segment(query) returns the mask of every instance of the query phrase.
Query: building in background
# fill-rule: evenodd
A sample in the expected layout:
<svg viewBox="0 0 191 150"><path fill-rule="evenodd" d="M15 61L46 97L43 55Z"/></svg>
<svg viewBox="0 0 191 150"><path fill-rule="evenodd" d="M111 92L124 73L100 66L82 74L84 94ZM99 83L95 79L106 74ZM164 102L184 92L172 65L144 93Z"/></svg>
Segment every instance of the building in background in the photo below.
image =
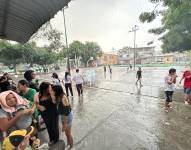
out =
<svg viewBox="0 0 191 150"><path fill-rule="evenodd" d="M118 58L119 58L117 54L113 53L102 53L101 57L99 57L98 61L98 65L117 65L118 63Z"/></svg>
<svg viewBox="0 0 191 150"><path fill-rule="evenodd" d="M134 48L136 49L129 47L124 47L124 48L118 51L119 59L119 64L133 64L134 58L134 50L135 52L136 64L142 64L141 61L142 59L146 58L153 57L155 53L155 47L144 47ZM149 61L148 63L150 63Z"/></svg>

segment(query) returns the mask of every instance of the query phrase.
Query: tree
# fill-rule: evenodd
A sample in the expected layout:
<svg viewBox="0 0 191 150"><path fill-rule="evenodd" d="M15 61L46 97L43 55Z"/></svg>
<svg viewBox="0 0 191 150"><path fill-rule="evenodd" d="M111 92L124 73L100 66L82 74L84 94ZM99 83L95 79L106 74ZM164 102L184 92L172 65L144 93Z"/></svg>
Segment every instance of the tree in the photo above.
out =
<svg viewBox="0 0 191 150"><path fill-rule="evenodd" d="M62 32L59 31L55 29L53 29L50 23L51 22L47 22L45 25L40 28L38 32L33 35L30 40L31 41L35 41L39 39L43 39L47 41L48 41L49 44L45 47L50 51L48 52L59 52L64 46L65 45L61 42L63 41L62 36Z"/></svg>
<svg viewBox="0 0 191 150"><path fill-rule="evenodd" d="M39 65L43 67L44 68L46 68L50 65L56 62L57 60L57 56L55 52L49 52L48 49L44 48L39 48L37 49L38 53L37 52L35 56L34 57L34 62Z"/></svg>
<svg viewBox="0 0 191 150"><path fill-rule="evenodd" d="M25 63L30 64L31 67L34 63L34 58L37 54L36 48L37 50L36 43L34 42L31 43L27 43L22 45L20 44L19 43L19 48L22 54L22 63Z"/></svg>
<svg viewBox="0 0 191 150"><path fill-rule="evenodd" d="M86 67L87 61L91 58L89 57L93 57L96 61L98 55L101 53L101 48L97 43L93 42L86 42L85 45L85 47L82 53L82 61Z"/></svg>
<svg viewBox="0 0 191 150"><path fill-rule="evenodd" d="M88 61L92 56L95 59L97 59L97 56L101 54L101 48L97 43L93 42L85 42L85 44L79 41L73 41L69 46L69 50L67 55L67 49L64 49L62 53L64 53L67 58L68 55L70 59L76 59L74 58L78 59L81 58L81 60L86 67L87 60Z"/></svg>
<svg viewBox="0 0 191 150"><path fill-rule="evenodd" d="M154 10L150 12L145 12L141 14L139 18L142 23L146 22L150 23L151 22L159 16L162 16L162 27L157 28L149 30L149 33L154 33L152 34L161 35L162 33L162 37L159 39L163 42L162 46L163 52L167 52L182 51L189 50L191 47L191 1L189 0L150 0L150 2L156 4L156 6ZM161 10L159 10L157 6L162 5L167 9Z"/></svg>
<svg viewBox="0 0 191 150"><path fill-rule="evenodd" d="M85 48L85 46L82 42L78 41L73 41L69 46L69 55L70 59L74 59L77 58L78 59L81 55L83 51Z"/></svg>
<svg viewBox="0 0 191 150"><path fill-rule="evenodd" d="M16 74L16 65L20 64L22 61L22 51L21 51L19 46L18 44L14 44L14 45L7 42L5 42L3 48L1 48L0 54L0 58L1 62L8 66L9 66L10 69L14 69L15 71Z"/></svg>

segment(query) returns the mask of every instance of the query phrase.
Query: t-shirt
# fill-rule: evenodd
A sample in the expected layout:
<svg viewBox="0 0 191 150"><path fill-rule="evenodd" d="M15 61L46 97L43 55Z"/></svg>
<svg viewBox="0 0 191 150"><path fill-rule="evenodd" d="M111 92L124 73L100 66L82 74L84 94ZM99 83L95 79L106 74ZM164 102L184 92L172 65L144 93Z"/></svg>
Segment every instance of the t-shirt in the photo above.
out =
<svg viewBox="0 0 191 150"><path fill-rule="evenodd" d="M64 80L63 78L65 84L70 83L71 83L71 76L69 75L67 75L66 79L64 76Z"/></svg>
<svg viewBox="0 0 191 150"><path fill-rule="evenodd" d="M82 77L80 73L76 73L75 77L74 75L74 80L76 83L77 84L82 84L83 82L83 81Z"/></svg>
<svg viewBox="0 0 191 150"><path fill-rule="evenodd" d="M30 102L29 105L31 109L34 101L34 95L36 94L36 90L31 88L30 87L27 93L28 94L21 93L23 92L19 93L20 96L30 101Z"/></svg>
<svg viewBox="0 0 191 150"><path fill-rule="evenodd" d="M174 90L175 86L174 88L174 83L170 84L167 82L171 82L172 77L168 75L168 76L165 77L165 82L164 91L174 91Z"/></svg>
<svg viewBox="0 0 191 150"><path fill-rule="evenodd" d="M56 85L61 85L60 82L60 80L55 78L53 78L53 84Z"/></svg>
<svg viewBox="0 0 191 150"><path fill-rule="evenodd" d="M186 78L189 76L191 76L191 72L189 71L185 71L183 75L184 81L184 88L191 88L191 78Z"/></svg>
<svg viewBox="0 0 191 150"><path fill-rule="evenodd" d="M140 78L142 77L142 72L143 71L139 70L137 72L137 77Z"/></svg>

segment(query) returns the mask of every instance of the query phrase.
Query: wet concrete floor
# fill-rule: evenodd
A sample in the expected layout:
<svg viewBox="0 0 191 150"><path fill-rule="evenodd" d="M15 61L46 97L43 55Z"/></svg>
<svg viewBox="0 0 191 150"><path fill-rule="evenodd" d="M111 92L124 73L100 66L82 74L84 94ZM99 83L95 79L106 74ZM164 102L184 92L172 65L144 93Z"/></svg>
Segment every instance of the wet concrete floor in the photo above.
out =
<svg viewBox="0 0 191 150"><path fill-rule="evenodd" d="M138 89L135 85L135 71L129 71L125 68L113 67L113 74L111 79L107 71L107 77L104 79L103 68L96 69L97 75L97 81L93 87L85 86L84 93L84 97L79 100L76 92L74 99L71 101L74 113L73 127L72 128L74 139L74 149L79 150L191 150L191 106L184 105L183 100L182 87L177 84L173 103L173 109L168 113L164 113L164 96L163 92L164 76L167 75L169 68L143 68L143 87ZM177 68L178 81L182 75L181 71L185 68ZM48 140L46 132L42 132L43 138L46 142ZM62 132L60 138L65 140L64 134Z"/></svg>

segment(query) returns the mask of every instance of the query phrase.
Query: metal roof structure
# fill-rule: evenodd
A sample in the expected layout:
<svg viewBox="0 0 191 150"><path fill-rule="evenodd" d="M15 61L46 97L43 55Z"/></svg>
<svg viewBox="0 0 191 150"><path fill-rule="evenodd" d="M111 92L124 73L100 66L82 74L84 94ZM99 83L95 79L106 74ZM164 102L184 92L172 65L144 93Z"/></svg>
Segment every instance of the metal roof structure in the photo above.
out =
<svg viewBox="0 0 191 150"><path fill-rule="evenodd" d="M26 43L35 32L44 24L52 18L53 18L56 13L63 8L68 5L68 3L72 0L0 0L0 38L10 40L16 41L22 43Z"/></svg>

